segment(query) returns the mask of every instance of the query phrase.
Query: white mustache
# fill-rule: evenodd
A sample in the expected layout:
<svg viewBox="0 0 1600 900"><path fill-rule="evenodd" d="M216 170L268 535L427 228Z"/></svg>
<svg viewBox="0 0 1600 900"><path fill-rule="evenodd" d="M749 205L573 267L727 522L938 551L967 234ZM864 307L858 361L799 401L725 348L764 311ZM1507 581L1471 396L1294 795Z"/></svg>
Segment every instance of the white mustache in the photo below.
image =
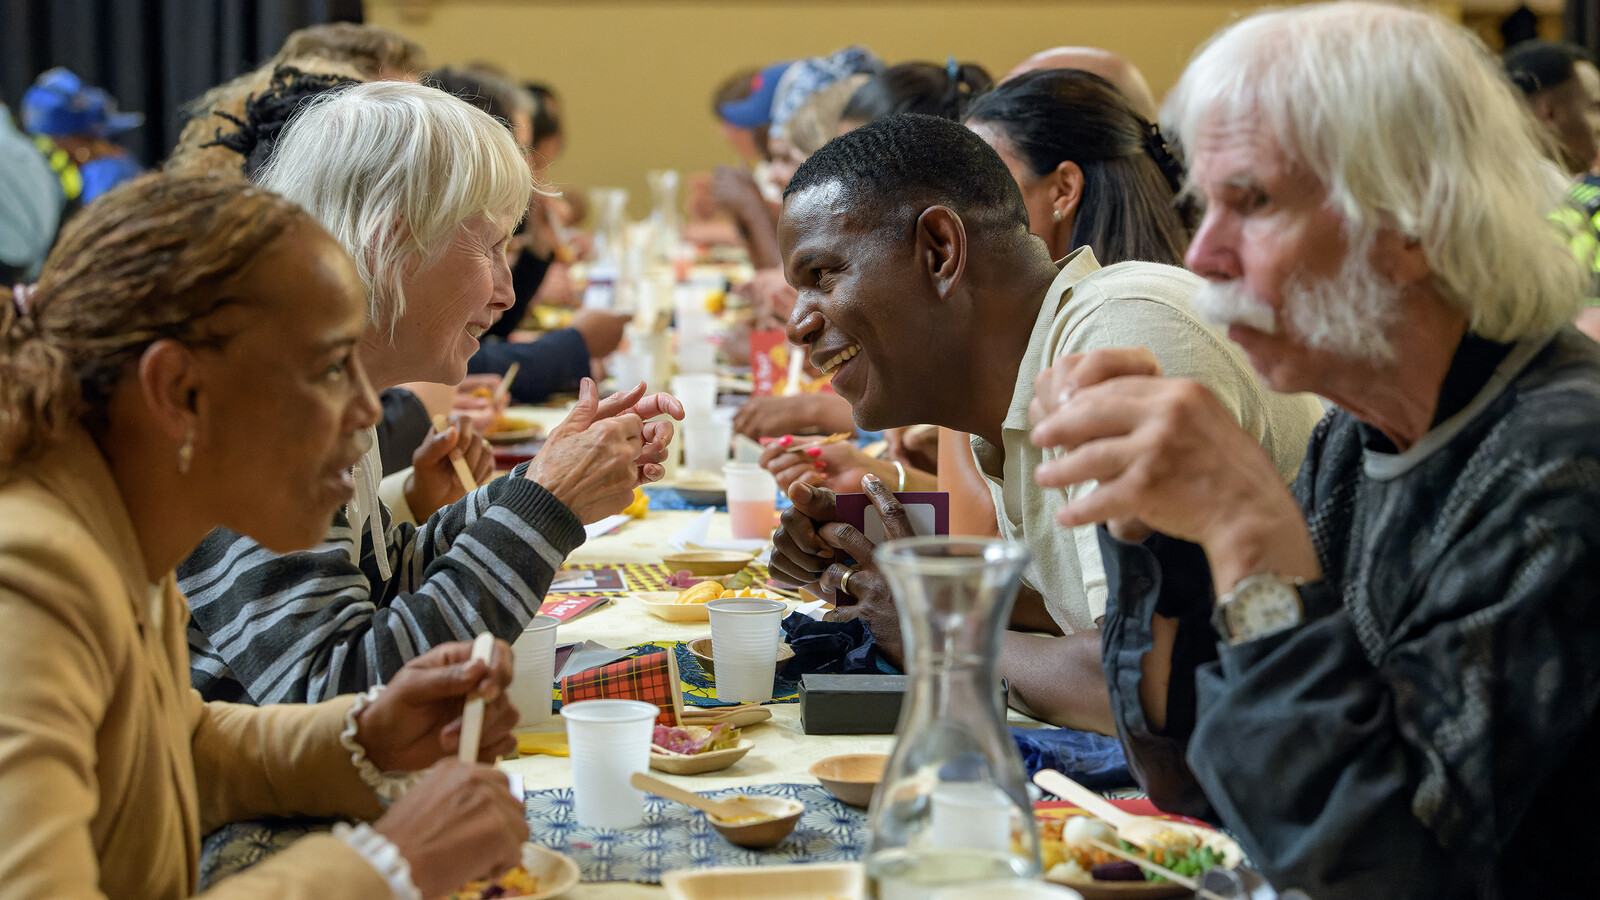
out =
<svg viewBox="0 0 1600 900"><path fill-rule="evenodd" d="M1273 309L1252 297L1239 281L1221 282L1206 281L1194 294L1193 301L1201 318L1209 323L1225 330L1236 323L1265 334L1276 334L1278 330L1277 318Z"/></svg>

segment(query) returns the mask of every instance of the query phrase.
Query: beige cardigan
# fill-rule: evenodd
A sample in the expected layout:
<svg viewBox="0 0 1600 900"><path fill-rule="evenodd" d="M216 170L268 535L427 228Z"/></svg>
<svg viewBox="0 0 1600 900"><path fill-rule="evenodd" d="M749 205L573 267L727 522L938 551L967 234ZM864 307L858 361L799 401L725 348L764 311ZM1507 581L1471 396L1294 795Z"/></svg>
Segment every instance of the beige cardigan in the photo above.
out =
<svg viewBox="0 0 1600 900"><path fill-rule="evenodd" d="M169 573L160 587L162 626L155 628L148 613L151 595L135 533L105 460L88 436L79 430L0 486L0 900L90 898L181 898L195 894L201 834L229 821L269 815L343 815L371 818L381 813L373 792L361 782L338 738L351 697L311 706L248 707L202 702L189 685L185 603ZM389 886L362 857L332 836L315 836L206 892L205 897L308 897L391 898Z"/></svg>

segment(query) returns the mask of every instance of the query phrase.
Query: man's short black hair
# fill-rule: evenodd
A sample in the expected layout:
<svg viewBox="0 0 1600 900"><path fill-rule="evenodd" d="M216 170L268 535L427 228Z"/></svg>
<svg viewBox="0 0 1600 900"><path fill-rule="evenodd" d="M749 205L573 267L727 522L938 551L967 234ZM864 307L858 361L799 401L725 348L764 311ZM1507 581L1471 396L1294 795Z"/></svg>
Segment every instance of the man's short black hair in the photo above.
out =
<svg viewBox="0 0 1600 900"><path fill-rule="evenodd" d="M889 115L833 139L801 164L784 192L786 198L816 186L838 183L854 217L864 214L881 219L885 226L904 227L904 216L935 205L947 206L961 216L971 234L1017 232L1027 235L1029 222L1020 188L996 152L964 125L942 118L917 114Z"/></svg>
<svg viewBox="0 0 1600 900"><path fill-rule="evenodd" d="M1515 45L1505 53L1503 62L1506 74L1524 95L1531 95L1562 85L1575 77L1575 65L1579 62L1592 62L1584 50L1574 45L1537 40L1529 40Z"/></svg>

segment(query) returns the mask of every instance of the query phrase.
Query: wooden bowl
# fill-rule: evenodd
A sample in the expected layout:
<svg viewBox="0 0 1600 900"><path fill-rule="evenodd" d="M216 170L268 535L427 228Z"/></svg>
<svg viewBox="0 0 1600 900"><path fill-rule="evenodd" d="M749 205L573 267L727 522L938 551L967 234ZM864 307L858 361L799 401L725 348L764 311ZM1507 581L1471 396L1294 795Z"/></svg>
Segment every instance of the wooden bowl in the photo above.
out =
<svg viewBox="0 0 1600 900"><path fill-rule="evenodd" d="M889 757L880 753L837 755L820 760L810 767L809 774L817 779L825 789L836 798L848 805L865 808L869 806L875 790L883 778Z"/></svg>
<svg viewBox="0 0 1600 900"><path fill-rule="evenodd" d="M726 501L726 488L724 482L719 478L684 480L667 486L674 490L688 503L695 506L723 506Z"/></svg>
<svg viewBox="0 0 1600 900"><path fill-rule="evenodd" d="M676 775L694 775L727 769L747 755L753 746L753 740L741 739L735 747L690 755L673 753L651 746L650 768Z"/></svg>
<svg viewBox="0 0 1600 900"><path fill-rule="evenodd" d="M736 799L750 807L752 813L761 813L772 817L747 824L733 824L707 814L706 819L725 838L736 845L752 849L764 849L777 845L793 831L806 808L801 801L761 795L740 795Z"/></svg>
<svg viewBox="0 0 1600 900"><path fill-rule="evenodd" d="M703 577L729 575L739 572L755 560L752 554L734 551L687 551L663 555L663 563L670 569L674 571L681 569L689 571L693 575Z"/></svg>
<svg viewBox="0 0 1600 900"><path fill-rule="evenodd" d="M690 652L696 659L705 673L714 677L714 661L712 657L712 641L710 637L689 641L687 646ZM791 647L787 642L780 642L776 662L777 667L780 668L796 655Z"/></svg>

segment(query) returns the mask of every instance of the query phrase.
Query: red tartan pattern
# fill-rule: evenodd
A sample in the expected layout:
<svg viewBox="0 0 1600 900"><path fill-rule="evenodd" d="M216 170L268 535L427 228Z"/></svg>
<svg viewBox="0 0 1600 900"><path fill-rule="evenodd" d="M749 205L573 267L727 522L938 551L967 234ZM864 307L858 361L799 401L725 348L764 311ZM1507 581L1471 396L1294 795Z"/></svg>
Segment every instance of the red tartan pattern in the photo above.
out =
<svg viewBox="0 0 1600 900"><path fill-rule="evenodd" d="M639 700L657 705L661 710L656 720L657 724L673 727L681 725L683 708L681 688L675 656L669 652L661 652L623 660L603 666L579 672L562 679L562 704L566 705L583 700L607 698Z"/></svg>

